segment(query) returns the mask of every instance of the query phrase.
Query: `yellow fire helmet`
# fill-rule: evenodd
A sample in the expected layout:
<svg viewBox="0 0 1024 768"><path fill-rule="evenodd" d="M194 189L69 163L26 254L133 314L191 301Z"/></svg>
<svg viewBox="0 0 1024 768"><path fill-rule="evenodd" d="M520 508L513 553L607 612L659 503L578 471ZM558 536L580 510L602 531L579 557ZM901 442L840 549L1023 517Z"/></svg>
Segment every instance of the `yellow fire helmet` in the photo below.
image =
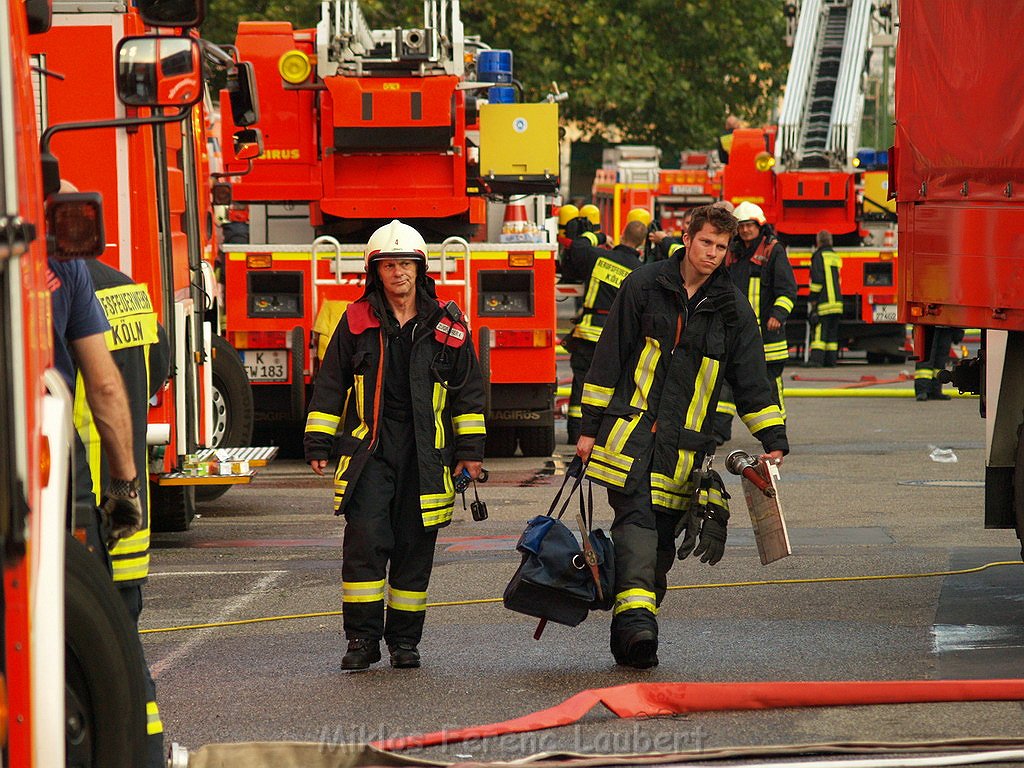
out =
<svg viewBox="0 0 1024 768"><path fill-rule="evenodd" d="M563 228L565 224L579 216L580 212L576 205L569 204L560 206L558 216L559 227Z"/></svg>
<svg viewBox="0 0 1024 768"><path fill-rule="evenodd" d="M646 208L633 208L628 213L626 219L627 223L630 223L634 221L639 221L646 226L650 225L652 218L651 214Z"/></svg>
<svg viewBox="0 0 1024 768"><path fill-rule="evenodd" d="M600 225L600 212L597 206L593 204L586 204L579 209L579 215L586 217L595 227Z"/></svg>

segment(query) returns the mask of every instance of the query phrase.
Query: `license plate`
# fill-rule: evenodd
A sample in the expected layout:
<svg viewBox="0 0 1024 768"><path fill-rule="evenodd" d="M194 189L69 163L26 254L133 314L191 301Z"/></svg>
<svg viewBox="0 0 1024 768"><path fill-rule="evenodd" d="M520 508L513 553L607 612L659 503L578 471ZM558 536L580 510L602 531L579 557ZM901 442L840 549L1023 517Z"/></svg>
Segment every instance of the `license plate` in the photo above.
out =
<svg viewBox="0 0 1024 768"><path fill-rule="evenodd" d="M872 320L876 323L893 323L897 322L897 308L895 304L877 304L872 306Z"/></svg>
<svg viewBox="0 0 1024 768"><path fill-rule="evenodd" d="M672 195L699 195L703 194L704 190L703 186L693 184L695 185L670 185L670 191Z"/></svg>
<svg viewBox="0 0 1024 768"><path fill-rule="evenodd" d="M285 381L288 377L288 353L282 350L267 351L245 350L242 354L242 360L247 372L250 381Z"/></svg>

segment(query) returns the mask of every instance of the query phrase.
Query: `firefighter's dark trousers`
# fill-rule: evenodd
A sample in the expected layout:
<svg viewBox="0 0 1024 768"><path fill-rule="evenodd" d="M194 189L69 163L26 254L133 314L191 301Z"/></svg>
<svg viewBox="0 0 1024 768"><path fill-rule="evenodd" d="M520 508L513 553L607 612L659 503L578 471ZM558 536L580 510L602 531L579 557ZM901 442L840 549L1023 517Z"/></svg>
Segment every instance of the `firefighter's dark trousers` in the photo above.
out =
<svg viewBox="0 0 1024 768"><path fill-rule="evenodd" d="M948 327L940 326L928 329L927 334L930 338L930 343L926 348L926 357L916 363L914 376L915 394L919 399L935 399L942 398L942 385L936 378L939 372L944 370L949 361L951 345L962 340L964 334L960 329Z"/></svg>
<svg viewBox="0 0 1024 768"><path fill-rule="evenodd" d="M713 419L713 433L719 445L731 440L733 418L737 412L731 388L727 382L723 382L717 409ZM766 367L774 401L779 407L784 420L786 415L783 384L782 377L785 365L785 361L767 363Z"/></svg>
<svg viewBox="0 0 1024 768"><path fill-rule="evenodd" d="M400 643L419 644L425 620L426 592L432 568L437 529L425 530L421 518L419 477L412 419L397 420L386 416L380 422L379 445L358 478L345 512L346 522L343 545L343 623L347 639L385 640L390 647Z"/></svg>
<svg viewBox="0 0 1024 768"><path fill-rule="evenodd" d="M164 730L156 699L155 683L148 667L140 641L140 654L143 659L144 680L147 700L147 768L164 768L167 759L164 750ZM114 583L137 630L143 606L142 588L141 582L136 581L129 584Z"/></svg>
<svg viewBox="0 0 1024 768"><path fill-rule="evenodd" d="M567 421L567 444L575 445L580 435L582 412L581 400L585 377L593 361L597 343L574 338L571 343L570 364L573 374L572 384L568 408Z"/></svg>
<svg viewBox="0 0 1024 768"><path fill-rule="evenodd" d="M667 591L667 575L676 558L675 527L682 513L670 514L654 510L651 501L649 480L646 475L639 487L629 494L609 489L607 498L615 513L611 531L615 549L615 603L611 628L611 651L617 659L622 656L631 637L640 630L649 629L657 635L657 611Z"/></svg>
<svg viewBox="0 0 1024 768"><path fill-rule="evenodd" d="M809 362L813 365L831 367L836 365L838 358L838 342L841 313L820 315L812 330Z"/></svg>

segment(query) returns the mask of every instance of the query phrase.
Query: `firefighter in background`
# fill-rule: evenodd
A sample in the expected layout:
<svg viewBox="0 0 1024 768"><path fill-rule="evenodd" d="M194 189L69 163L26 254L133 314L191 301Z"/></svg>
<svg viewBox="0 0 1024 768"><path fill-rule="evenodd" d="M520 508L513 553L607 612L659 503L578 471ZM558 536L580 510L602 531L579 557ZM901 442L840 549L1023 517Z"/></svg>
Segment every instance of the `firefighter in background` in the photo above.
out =
<svg viewBox="0 0 1024 768"><path fill-rule="evenodd" d="M136 284L124 274L98 261L86 262L97 298L111 328L106 334L106 345L123 379L131 415L131 439L135 466L140 477L146 477L148 470L147 441L149 399L163 386L169 372L169 353L167 341L160 328L145 286ZM138 489L141 512L141 528L135 533L118 541L109 552L113 580L136 628L143 606L142 587L148 576L150 557L150 511L148 482L141 482ZM101 491L110 483L110 469L103 457L97 425L84 393L81 375L75 390L75 426L86 450L94 497L97 501L101 499ZM163 727L156 701L155 684L146 664L144 670L147 698L148 768L162 768L166 759L163 747Z"/></svg>
<svg viewBox="0 0 1024 768"><path fill-rule="evenodd" d="M249 211L246 203L232 202L227 213L227 221L222 224L222 242L226 244L244 244L249 242L250 238Z"/></svg>
<svg viewBox="0 0 1024 768"><path fill-rule="evenodd" d="M812 324L811 345L809 365L816 366L835 367L838 359L839 326L843 308L840 278L842 259L833 249L833 239L830 232L823 230L816 235L816 249L812 255L810 264L809 301L809 319Z"/></svg>
<svg viewBox="0 0 1024 768"><path fill-rule="evenodd" d="M914 377L915 397L917 401L940 400L950 400L951 396L942 392L942 384L937 378L940 371L945 370L950 358L951 345L958 344L963 340L964 334L962 329L943 326L926 326L925 334L924 356L916 363Z"/></svg>
<svg viewBox="0 0 1024 768"><path fill-rule="evenodd" d="M374 232L365 248L366 287L363 296L347 308L334 331L316 378L305 427L305 458L315 473L322 476L331 456L336 456L334 512L345 517L342 570L343 624L349 645L341 663L342 670L363 670L381 659L380 639L387 641L392 668L420 667L419 645L423 630L429 581L438 530L452 521L455 496L452 476L465 472L474 480L481 471L485 437L483 380L465 320L453 302L440 302L426 270L426 243L414 228L395 220Z"/></svg>
<svg viewBox="0 0 1024 768"><path fill-rule="evenodd" d="M611 530L615 548L615 600L611 630L611 650L617 664L644 669L658 664L658 609L667 591L667 574L677 556L683 560L691 554L714 565L724 554L729 512L721 477L706 462L716 449L710 422L723 380L731 382L747 426L770 458L778 462L789 449L784 421L772 397L756 318L722 266L736 222L732 214L711 205L698 208L684 237L685 246L670 259L645 265L626 277L606 321L584 388L582 433L575 452L587 463L587 478L605 487L615 515ZM678 551L674 539L683 534Z"/></svg>
<svg viewBox="0 0 1024 768"><path fill-rule="evenodd" d="M609 250L598 246L598 235L589 228L593 225L588 218L581 217L567 225L566 232L575 235L566 254L566 261L572 271L583 275L584 289L583 308L571 331L563 341L563 346L569 353L573 378L567 416L567 443L574 446L578 440L582 414L581 403L584 379L590 367L605 319L625 276L641 265L640 256L647 237L650 215L645 209L634 209L629 212L626 225L621 235L620 244Z"/></svg>
<svg viewBox="0 0 1024 768"><path fill-rule="evenodd" d="M726 262L732 280L747 298L754 312L761 330L768 373L771 381L773 396L784 418L786 413L782 377L788 351L785 328L786 320L793 308L797 293L796 280L784 246L778 241L761 208L755 204L745 201L735 207L734 215L739 222L737 236L733 239ZM732 418L738 412L730 392L723 392L714 421L716 438L721 444L731 439Z"/></svg>

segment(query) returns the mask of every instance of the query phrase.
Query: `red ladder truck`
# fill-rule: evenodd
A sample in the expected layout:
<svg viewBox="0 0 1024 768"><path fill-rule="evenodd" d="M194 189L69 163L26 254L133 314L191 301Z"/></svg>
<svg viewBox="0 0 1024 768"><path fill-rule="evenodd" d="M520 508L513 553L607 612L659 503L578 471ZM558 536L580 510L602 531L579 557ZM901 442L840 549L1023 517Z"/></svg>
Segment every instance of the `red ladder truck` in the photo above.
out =
<svg viewBox="0 0 1024 768"><path fill-rule="evenodd" d="M491 51L477 39L464 35L457 1L427 0L422 28L370 29L356 0L324 2L321 21L314 30L294 30L288 22L242 22L235 44L240 57L253 63L260 90L264 154L250 164L225 153L225 173L238 174L231 183L234 201L249 203L251 244L225 246L226 336L240 350L253 383L258 417L269 422L301 419L319 357L345 305L360 295L363 269L360 244L379 226L396 217L418 228L432 245L429 264L442 298L456 299L467 315L489 384L487 455L549 455L554 448L555 326L555 248L553 234L541 227L546 218L545 195L555 193L559 171L557 106L554 99L539 103L517 102L509 51ZM527 207L527 221L512 216L500 232L502 213ZM226 113L221 125L225 138L236 129Z"/></svg>

